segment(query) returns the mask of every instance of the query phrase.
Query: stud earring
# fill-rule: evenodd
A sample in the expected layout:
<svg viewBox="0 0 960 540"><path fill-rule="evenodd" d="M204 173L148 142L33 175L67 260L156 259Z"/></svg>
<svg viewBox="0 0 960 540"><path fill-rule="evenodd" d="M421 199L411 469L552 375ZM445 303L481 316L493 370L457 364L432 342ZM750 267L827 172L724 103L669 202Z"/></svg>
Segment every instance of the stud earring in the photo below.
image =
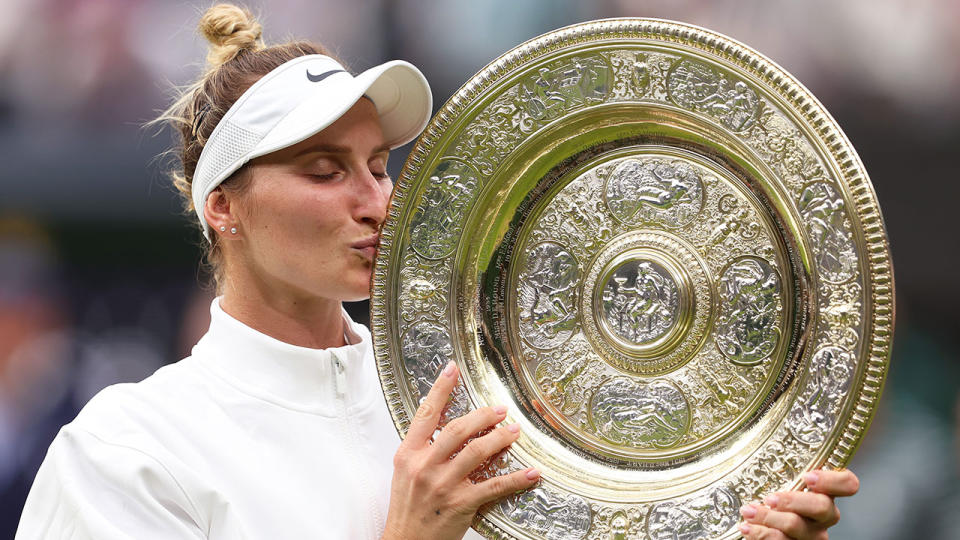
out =
<svg viewBox="0 0 960 540"><path fill-rule="evenodd" d="M219 228L221 232L225 232L226 228L225 226L220 226Z"/></svg>
<svg viewBox="0 0 960 540"><path fill-rule="evenodd" d="M237 234L237 228L235 227L231 227L231 233L233 234Z"/></svg>

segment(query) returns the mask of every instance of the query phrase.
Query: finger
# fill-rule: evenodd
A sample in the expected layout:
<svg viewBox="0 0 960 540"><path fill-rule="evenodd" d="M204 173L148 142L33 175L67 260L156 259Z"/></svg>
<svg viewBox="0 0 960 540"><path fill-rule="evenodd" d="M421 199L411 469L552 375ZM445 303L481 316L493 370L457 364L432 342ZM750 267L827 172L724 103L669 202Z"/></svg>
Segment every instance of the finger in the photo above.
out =
<svg viewBox="0 0 960 540"><path fill-rule="evenodd" d="M741 508L741 514L751 526L755 524L781 532L785 537L796 539L803 539L814 538L817 533L824 528L820 525L815 525L795 513L774 510L759 504L749 504ZM761 535L757 538L767 538Z"/></svg>
<svg viewBox="0 0 960 540"><path fill-rule="evenodd" d="M432 447L437 462L447 461L453 453L461 450L469 438L475 436L480 432L493 426L504 419L506 415L506 407L501 405L494 407L485 407L472 411L466 415L455 419L445 426L440 434L436 439Z"/></svg>
<svg viewBox="0 0 960 540"><path fill-rule="evenodd" d="M512 424L508 426L502 426L483 436L470 441L453 460L454 467L452 471L459 481L465 477L495 455L517 440L520 429L518 424Z"/></svg>
<svg viewBox="0 0 960 540"><path fill-rule="evenodd" d="M859 480L855 474L846 469L833 471L831 470L823 469L809 472L804 475L804 482L810 490L830 496L853 496L859 489Z"/></svg>
<svg viewBox="0 0 960 540"><path fill-rule="evenodd" d="M418 446L426 446L436 430L440 414L456 384L459 372L455 363L451 361L445 367L435 382L427 396L419 406L405 437L405 444L412 444Z"/></svg>
<svg viewBox="0 0 960 540"><path fill-rule="evenodd" d="M741 533L746 540L791 540L781 532L774 529L771 529L758 524L748 523L741 523L739 527Z"/></svg>
<svg viewBox="0 0 960 540"><path fill-rule="evenodd" d="M540 470L533 468L528 468L505 475L497 476L471 486L471 494L477 507L481 505L529 488L536 484L540 477Z"/></svg>
<svg viewBox="0 0 960 540"><path fill-rule="evenodd" d="M765 505L775 510L785 512L792 512L821 525L831 526L839 522L839 511L831 496L813 492L790 491L778 493L767 496L764 500Z"/></svg>

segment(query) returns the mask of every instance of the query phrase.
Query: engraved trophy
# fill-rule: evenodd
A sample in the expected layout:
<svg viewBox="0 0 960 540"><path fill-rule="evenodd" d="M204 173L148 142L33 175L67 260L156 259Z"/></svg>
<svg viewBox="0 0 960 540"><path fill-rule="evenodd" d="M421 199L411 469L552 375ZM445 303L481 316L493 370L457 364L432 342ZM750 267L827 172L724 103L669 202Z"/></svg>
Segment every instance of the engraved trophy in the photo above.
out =
<svg viewBox="0 0 960 540"><path fill-rule="evenodd" d="M618 19L573 25L536 38L501 56L465 84L438 113L415 147L397 183L373 273L371 323L381 381L398 430L404 434L420 401L448 359L457 361L464 376L445 414L448 419L488 404L508 403L508 422L520 422L523 434L510 450L475 473L481 477L533 465L543 471L540 485L482 510L473 526L490 538L597 539L696 539L737 537L738 507L774 491L799 488L802 473L821 466L840 467L849 461L873 415L887 369L893 326L893 275L886 234L873 188L857 155L833 119L804 87L765 57L731 39L697 27L660 20Z"/></svg>

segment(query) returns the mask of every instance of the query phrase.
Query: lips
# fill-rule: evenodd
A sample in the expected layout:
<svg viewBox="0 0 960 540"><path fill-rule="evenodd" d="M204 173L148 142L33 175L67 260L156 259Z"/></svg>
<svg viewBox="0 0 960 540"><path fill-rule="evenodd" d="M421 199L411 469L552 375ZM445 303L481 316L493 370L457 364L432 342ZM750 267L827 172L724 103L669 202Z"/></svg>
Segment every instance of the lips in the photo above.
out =
<svg viewBox="0 0 960 540"><path fill-rule="evenodd" d="M376 250L379 242L379 234L375 234L353 244L352 243L351 247L361 252L365 258L372 262L373 259L376 254Z"/></svg>
<svg viewBox="0 0 960 540"><path fill-rule="evenodd" d="M355 243L350 246L356 249L376 248L379 242L379 234L375 234L365 239Z"/></svg>

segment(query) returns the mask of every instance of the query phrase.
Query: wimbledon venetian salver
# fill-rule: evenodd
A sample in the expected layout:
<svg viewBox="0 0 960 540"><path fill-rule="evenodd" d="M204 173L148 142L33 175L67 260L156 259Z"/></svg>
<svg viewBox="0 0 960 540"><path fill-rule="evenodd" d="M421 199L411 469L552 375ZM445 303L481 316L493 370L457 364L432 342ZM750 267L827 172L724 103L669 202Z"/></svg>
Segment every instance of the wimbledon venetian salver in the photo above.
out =
<svg viewBox="0 0 960 540"><path fill-rule="evenodd" d="M438 113L417 144L397 182L375 267L371 322L383 388L401 435L444 363L456 359L464 376L445 414L446 420L485 405L508 403L508 422L520 422L523 435L509 450L477 472L478 478L534 465L544 471L539 486L482 510L474 526L490 538L735 538L739 506L774 491L798 488L804 471L847 464L870 422L887 369L893 326L893 278L887 239L874 191L858 157L834 121L810 93L780 67L736 41L700 28L659 20L619 19L575 25L541 36L501 56L465 84Z"/></svg>

